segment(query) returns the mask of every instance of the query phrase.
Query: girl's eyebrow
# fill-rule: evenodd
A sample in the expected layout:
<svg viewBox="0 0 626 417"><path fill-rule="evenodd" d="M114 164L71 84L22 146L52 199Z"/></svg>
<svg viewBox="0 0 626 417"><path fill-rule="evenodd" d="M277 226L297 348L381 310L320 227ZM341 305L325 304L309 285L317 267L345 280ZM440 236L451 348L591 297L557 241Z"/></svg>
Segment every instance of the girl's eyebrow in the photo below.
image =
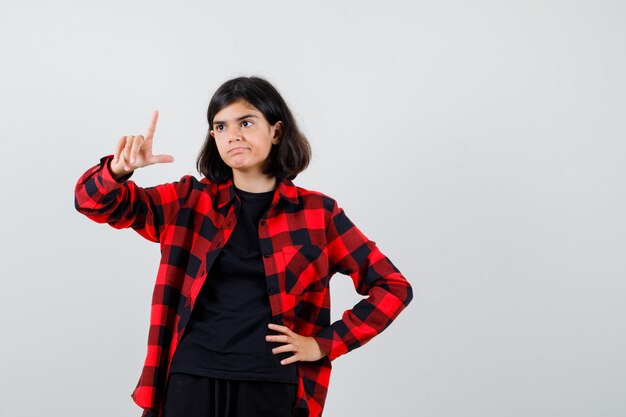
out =
<svg viewBox="0 0 626 417"><path fill-rule="evenodd" d="M251 114L246 114L236 119L237 122L246 118L257 118L259 117ZM226 122L219 120L215 121L214 120L213 124L223 124Z"/></svg>

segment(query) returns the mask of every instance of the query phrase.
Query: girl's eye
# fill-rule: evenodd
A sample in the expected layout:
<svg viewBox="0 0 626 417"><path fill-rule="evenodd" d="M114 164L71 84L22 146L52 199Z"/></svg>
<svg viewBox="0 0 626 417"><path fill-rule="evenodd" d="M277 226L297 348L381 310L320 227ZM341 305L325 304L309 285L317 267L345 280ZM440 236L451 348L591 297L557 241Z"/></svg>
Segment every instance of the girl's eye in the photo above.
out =
<svg viewBox="0 0 626 417"><path fill-rule="evenodd" d="M216 125L215 128L215 130L220 131L222 130L223 126L224 125Z"/></svg>
<svg viewBox="0 0 626 417"><path fill-rule="evenodd" d="M247 123L249 124L246 126L250 126L251 124L251 122L246 120L245 119L242 123L242 124Z"/></svg>

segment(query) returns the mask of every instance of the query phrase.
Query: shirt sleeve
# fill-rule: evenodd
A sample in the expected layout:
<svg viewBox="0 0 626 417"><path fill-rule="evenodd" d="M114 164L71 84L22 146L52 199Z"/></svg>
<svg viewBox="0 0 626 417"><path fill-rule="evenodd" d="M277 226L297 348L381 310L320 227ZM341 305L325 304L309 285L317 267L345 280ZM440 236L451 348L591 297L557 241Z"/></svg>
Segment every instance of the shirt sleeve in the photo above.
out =
<svg viewBox="0 0 626 417"><path fill-rule="evenodd" d="M330 276L337 272L350 276L357 292L368 297L361 300L351 309L345 311L341 319L324 328L313 336L331 361L344 354L364 344L388 327L391 323L410 302L413 298L411 285L390 260L378 248L375 243L364 235L351 221L335 201L330 220L326 228Z"/></svg>
<svg viewBox="0 0 626 417"><path fill-rule="evenodd" d="M190 175L183 176L180 181L142 188L130 179L134 171L116 180L111 170L110 164L113 158L112 154L101 158L100 163L87 170L78 180L75 186L74 202L76 210L97 223L106 223L117 229L132 228L139 234L150 241L159 242L163 230L176 216L180 208L181 198L189 193L191 188Z"/></svg>

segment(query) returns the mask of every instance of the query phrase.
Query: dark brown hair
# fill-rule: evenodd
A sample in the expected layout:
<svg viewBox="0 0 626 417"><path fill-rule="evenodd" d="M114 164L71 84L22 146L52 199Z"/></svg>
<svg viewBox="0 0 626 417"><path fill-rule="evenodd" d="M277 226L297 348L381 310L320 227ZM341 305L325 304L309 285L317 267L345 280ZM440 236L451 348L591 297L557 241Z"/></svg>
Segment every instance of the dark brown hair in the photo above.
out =
<svg viewBox="0 0 626 417"><path fill-rule="evenodd" d="M263 173L275 176L279 182L284 176L292 180L307 167L311 158L311 150L309 142L301 132L290 110L285 101L273 85L264 79L256 76L246 77L241 76L227 81L220 86L214 94L210 101L207 112L209 127L205 142L198 155L196 165L199 172L212 182L221 183L232 177L232 169L224 162L219 154L215 140L209 133L213 128L213 119L220 110L237 100L243 100L257 109L263 114L268 123L272 125L279 121L283 121L280 142L273 145L263 168Z"/></svg>

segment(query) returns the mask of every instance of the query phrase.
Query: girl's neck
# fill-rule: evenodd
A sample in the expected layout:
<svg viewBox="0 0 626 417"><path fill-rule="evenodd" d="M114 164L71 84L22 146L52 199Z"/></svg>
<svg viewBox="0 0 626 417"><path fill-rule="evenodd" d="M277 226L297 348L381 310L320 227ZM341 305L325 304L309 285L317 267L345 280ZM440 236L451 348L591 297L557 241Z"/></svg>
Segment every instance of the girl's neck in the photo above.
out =
<svg viewBox="0 0 626 417"><path fill-rule="evenodd" d="M270 191L275 189L277 184L276 177L268 175L247 175L237 171L233 171L233 181L235 186L239 189L245 191L257 193L262 192Z"/></svg>

